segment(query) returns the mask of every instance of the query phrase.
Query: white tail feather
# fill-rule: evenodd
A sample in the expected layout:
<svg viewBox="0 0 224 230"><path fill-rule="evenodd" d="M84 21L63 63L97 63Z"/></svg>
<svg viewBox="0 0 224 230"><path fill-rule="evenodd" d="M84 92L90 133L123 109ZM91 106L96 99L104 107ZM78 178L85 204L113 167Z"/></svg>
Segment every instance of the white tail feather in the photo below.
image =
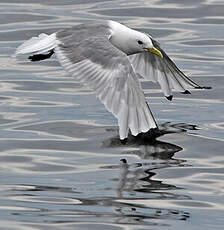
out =
<svg viewBox="0 0 224 230"><path fill-rule="evenodd" d="M41 33L38 37L33 37L25 42L17 48L15 55L21 54L36 53L43 53L53 49L57 46L58 42L58 41L56 38L56 33L49 35Z"/></svg>

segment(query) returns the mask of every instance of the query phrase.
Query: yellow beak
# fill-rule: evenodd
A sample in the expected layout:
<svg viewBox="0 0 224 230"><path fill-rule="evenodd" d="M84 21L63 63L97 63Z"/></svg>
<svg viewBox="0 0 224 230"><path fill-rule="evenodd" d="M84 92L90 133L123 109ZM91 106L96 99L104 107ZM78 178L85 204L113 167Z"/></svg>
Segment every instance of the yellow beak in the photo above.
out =
<svg viewBox="0 0 224 230"><path fill-rule="evenodd" d="M163 58L163 54L161 53L162 52L157 49L153 47L154 48L147 49L149 53L150 52L159 56L162 58Z"/></svg>

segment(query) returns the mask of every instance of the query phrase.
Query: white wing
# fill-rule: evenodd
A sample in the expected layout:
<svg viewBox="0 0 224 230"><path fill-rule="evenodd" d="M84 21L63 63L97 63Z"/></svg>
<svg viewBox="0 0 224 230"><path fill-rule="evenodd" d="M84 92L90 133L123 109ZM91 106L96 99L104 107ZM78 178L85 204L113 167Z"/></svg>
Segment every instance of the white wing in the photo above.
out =
<svg viewBox="0 0 224 230"><path fill-rule="evenodd" d="M149 52L145 52L137 54L131 55L130 54L129 58L134 67L135 71L143 77L148 80L159 83L164 94L168 99L172 99L172 89L179 91L183 93L191 93L186 89L199 88L203 88L194 82L190 79L182 72L178 68L175 64L161 48L157 42L151 38L153 42L154 47L161 51L163 58Z"/></svg>
<svg viewBox="0 0 224 230"><path fill-rule="evenodd" d="M120 138L123 139L127 137L130 128L132 134L136 136L138 133L145 132L152 128L156 128L157 126L152 114L147 104L142 90L131 64L126 55L111 44L108 39L109 34L105 28L101 28L101 31L105 30L101 37L98 28L88 28L90 32L89 32L82 27L80 27L80 34L77 27L72 30L65 30L56 34L57 38L61 44L57 46L54 50L61 65L77 80L83 83L95 91L97 96L109 111L113 113L118 120ZM94 35L96 31L97 36Z"/></svg>

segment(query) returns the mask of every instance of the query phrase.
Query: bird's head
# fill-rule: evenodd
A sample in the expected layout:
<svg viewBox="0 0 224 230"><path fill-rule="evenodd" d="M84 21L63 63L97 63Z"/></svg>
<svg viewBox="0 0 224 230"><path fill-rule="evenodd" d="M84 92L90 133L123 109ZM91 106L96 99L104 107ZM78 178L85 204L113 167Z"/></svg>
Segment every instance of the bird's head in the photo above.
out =
<svg viewBox="0 0 224 230"><path fill-rule="evenodd" d="M159 56L163 59L163 56L161 52L155 46L154 48L153 42L150 36L146 34L129 28L117 22L113 21L109 21L110 29L111 29L111 33L109 37L110 42L116 47L128 55L130 55L143 52L149 52Z"/></svg>
<svg viewBox="0 0 224 230"><path fill-rule="evenodd" d="M136 47L139 51L140 52L144 52L144 51L152 53L157 55L161 57L162 59L163 57L163 53L162 55L161 51L154 47L152 40L147 34L141 33L140 32L136 34L136 38L134 39L133 44L134 42Z"/></svg>

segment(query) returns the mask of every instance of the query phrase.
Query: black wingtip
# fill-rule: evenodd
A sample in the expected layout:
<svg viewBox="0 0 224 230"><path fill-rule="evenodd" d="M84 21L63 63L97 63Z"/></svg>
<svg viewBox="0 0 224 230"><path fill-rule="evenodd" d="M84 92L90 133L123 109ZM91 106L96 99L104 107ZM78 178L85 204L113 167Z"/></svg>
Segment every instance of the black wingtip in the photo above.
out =
<svg viewBox="0 0 224 230"><path fill-rule="evenodd" d="M206 86L201 88L205 89L212 89L212 87L208 86Z"/></svg>
<svg viewBox="0 0 224 230"><path fill-rule="evenodd" d="M125 145L127 142L127 138L123 139L120 140L121 144Z"/></svg>
<svg viewBox="0 0 224 230"><path fill-rule="evenodd" d="M125 164L127 163L127 161L124 157L124 159L120 159L121 162Z"/></svg>
<svg viewBox="0 0 224 230"><path fill-rule="evenodd" d="M172 101L173 97L173 95L168 96L166 98L170 101Z"/></svg>
<svg viewBox="0 0 224 230"><path fill-rule="evenodd" d="M184 94L191 94L190 91L186 90L183 92L180 93Z"/></svg>
<svg viewBox="0 0 224 230"><path fill-rule="evenodd" d="M29 60L33 62L37 61L44 60L51 57L53 55L54 51L55 50L50 50L49 53L45 54L35 54L31 56L28 57Z"/></svg>
<svg viewBox="0 0 224 230"><path fill-rule="evenodd" d="M204 87L199 86L194 88L197 89L212 89L212 87L208 86L202 86Z"/></svg>

